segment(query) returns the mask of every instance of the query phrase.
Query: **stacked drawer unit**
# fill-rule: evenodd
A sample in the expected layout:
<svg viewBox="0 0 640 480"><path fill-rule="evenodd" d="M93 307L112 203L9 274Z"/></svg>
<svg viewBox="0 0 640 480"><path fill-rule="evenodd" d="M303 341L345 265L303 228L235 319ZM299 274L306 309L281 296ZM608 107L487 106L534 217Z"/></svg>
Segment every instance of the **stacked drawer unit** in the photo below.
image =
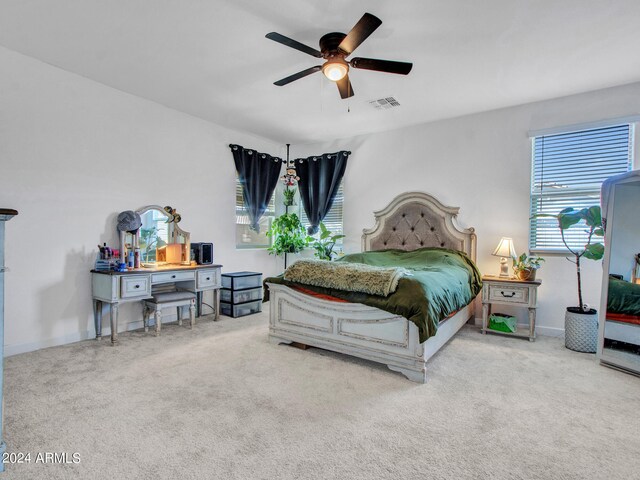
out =
<svg viewBox="0 0 640 480"><path fill-rule="evenodd" d="M263 295L262 280L262 274L258 272L252 272L245 271L241 272L226 273L222 274L222 287L220 295L220 305L221 313L235 318L260 312L262 308L262 299Z"/></svg>

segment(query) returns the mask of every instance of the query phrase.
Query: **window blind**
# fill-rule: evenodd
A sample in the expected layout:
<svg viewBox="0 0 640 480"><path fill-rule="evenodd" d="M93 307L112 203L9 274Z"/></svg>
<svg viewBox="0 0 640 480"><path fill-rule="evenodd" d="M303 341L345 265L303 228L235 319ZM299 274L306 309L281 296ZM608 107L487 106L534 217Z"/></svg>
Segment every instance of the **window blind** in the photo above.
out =
<svg viewBox="0 0 640 480"><path fill-rule="evenodd" d="M325 217L323 222L327 229L332 232L332 235L343 234L343 206L344 200L343 183L341 182L335 197L333 205ZM300 217L302 224L306 227L308 227L310 223L302 205L300 205ZM341 239L337 243L341 244Z"/></svg>
<svg viewBox="0 0 640 480"><path fill-rule="evenodd" d="M538 214L556 214L563 209L569 207L579 209L600 203L600 190L602 182L608 177L629 171L632 167L633 149L633 124L618 125L552 135L544 135L533 138L530 225L529 248L533 251L566 251L556 219L550 218L537 218ZM565 238L570 247L581 248L586 243L587 237L585 230L575 226L565 232Z"/></svg>
<svg viewBox="0 0 640 480"><path fill-rule="evenodd" d="M250 223L248 215L245 209L241 182L237 178L236 183L236 223L238 224L249 225ZM264 217L275 216L275 192L271 198L266 211L265 209Z"/></svg>
<svg viewBox="0 0 640 480"><path fill-rule="evenodd" d="M266 232L269 228L272 220L275 216L275 191L271 198L267 208L259 222L260 230L259 234L249 230L250 220L245 208L241 182L236 176L236 189L235 193L236 199L236 248L249 248L266 247L270 246L270 237L266 237Z"/></svg>

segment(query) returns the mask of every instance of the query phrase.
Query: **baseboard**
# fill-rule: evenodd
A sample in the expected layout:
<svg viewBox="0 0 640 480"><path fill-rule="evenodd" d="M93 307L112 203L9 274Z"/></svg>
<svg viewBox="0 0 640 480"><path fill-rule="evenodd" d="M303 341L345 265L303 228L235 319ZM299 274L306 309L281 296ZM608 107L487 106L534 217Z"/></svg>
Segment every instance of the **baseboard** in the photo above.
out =
<svg viewBox="0 0 640 480"><path fill-rule="evenodd" d="M548 336L553 337L564 337L564 328L551 327L536 325L536 335ZM482 325L482 318L476 317L474 323L479 329ZM528 324L518 324L518 330L525 330L525 331L529 328Z"/></svg>
<svg viewBox="0 0 640 480"><path fill-rule="evenodd" d="M536 326L536 333L544 336L557 337L564 337L565 331L563 328L552 327L540 326Z"/></svg>
<svg viewBox="0 0 640 480"><path fill-rule="evenodd" d="M95 330L93 329L62 336L30 343L10 345L5 345L4 350L4 356L7 357L51 347L65 345L91 339L95 339ZM143 320L129 322L124 330L119 331L129 331L143 328ZM103 326L103 337L109 337L111 333L109 325ZM167 323L171 322L168 319Z"/></svg>

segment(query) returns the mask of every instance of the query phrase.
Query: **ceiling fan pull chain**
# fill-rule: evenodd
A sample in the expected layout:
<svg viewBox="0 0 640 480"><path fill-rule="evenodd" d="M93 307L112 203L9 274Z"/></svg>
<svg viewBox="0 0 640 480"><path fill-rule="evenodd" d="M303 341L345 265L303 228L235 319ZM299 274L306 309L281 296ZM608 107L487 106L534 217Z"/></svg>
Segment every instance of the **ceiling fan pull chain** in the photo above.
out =
<svg viewBox="0 0 640 480"><path fill-rule="evenodd" d="M320 112L321 114L324 113L323 93L324 87L324 78L321 76L319 77L320 81Z"/></svg>

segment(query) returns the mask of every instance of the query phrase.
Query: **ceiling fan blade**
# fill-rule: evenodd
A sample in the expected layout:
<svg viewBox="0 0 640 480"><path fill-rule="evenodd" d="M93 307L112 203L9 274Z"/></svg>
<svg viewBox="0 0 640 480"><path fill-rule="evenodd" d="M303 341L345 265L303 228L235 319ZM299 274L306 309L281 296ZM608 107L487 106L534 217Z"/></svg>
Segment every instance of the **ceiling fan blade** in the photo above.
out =
<svg viewBox="0 0 640 480"><path fill-rule="evenodd" d="M383 23L380 19L369 13L365 13L362 17L342 41L337 48L347 55L351 54L355 49L379 27Z"/></svg>
<svg viewBox="0 0 640 480"><path fill-rule="evenodd" d="M354 95L353 89L347 73L341 80L335 81L342 99L348 98Z"/></svg>
<svg viewBox="0 0 640 480"><path fill-rule="evenodd" d="M350 64L353 68L371 70L389 73L407 75L411 70L413 65L412 63L392 61L376 59L364 58L357 57L350 60Z"/></svg>
<svg viewBox="0 0 640 480"><path fill-rule="evenodd" d="M320 66L315 66L302 71L301 71L273 83L278 86L283 86L288 84L294 81L304 77L321 70L323 68Z"/></svg>
<svg viewBox="0 0 640 480"><path fill-rule="evenodd" d="M266 38L270 39L277 42L313 56L318 58L322 58L321 52L317 50L292 39L275 32L271 32L266 34Z"/></svg>

